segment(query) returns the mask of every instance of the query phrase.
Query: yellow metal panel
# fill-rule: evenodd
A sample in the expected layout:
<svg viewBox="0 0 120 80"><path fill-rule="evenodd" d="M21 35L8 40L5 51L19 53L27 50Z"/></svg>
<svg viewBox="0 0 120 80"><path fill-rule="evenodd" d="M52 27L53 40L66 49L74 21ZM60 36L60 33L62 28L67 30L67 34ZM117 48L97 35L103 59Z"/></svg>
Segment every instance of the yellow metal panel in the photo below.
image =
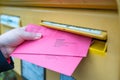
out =
<svg viewBox="0 0 120 80"><path fill-rule="evenodd" d="M56 72L50 70L46 70L46 80L54 80L52 79L56 80L60 80L60 74Z"/></svg>
<svg viewBox="0 0 120 80"><path fill-rule="evenodd" d="M2 13L5 13L13 15L17 15L21 17L22 23L24 26L30 23L37 24L38 26L41 20L56 22L73 25L96 29L103 30L107 32L107 51L105 56L102 56L98 54L96 54L96 52L89 53L87 57L83 59L73 74L73 78L74 77L78 80L119 80L119 72L120 66L119 68L120 58L120 53L119 55L120 49L119 50L120 45L120 41L119 43L120 37L119 38L120 31L119 33L120 28L119 26L118 15L117 11L103 10L92 10L74 9L69 9L51 8L35 8L29 7L31 8L25 7L21 7L23 8L17 7L1 7ZM56 80L58 80L60 79L57 79L59 74L57 73L51 72L49 71L46 76L50 78L46 80L51 80L54 78L49 76L53 75L57 75Z"/></svg>

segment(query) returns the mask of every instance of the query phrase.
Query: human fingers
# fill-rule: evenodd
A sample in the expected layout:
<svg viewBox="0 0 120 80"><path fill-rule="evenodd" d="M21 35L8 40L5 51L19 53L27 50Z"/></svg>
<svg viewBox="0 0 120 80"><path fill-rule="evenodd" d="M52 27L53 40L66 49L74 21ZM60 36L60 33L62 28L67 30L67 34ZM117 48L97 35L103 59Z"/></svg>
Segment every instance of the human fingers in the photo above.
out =
<svg viewBox="0 0 120 80"><path fill-rule="evenodd" d="M40 33L36 33L24 31L23 30L20 36L22 39L27 40L34 40L38 39L42 37L42 34Z"/></svg>

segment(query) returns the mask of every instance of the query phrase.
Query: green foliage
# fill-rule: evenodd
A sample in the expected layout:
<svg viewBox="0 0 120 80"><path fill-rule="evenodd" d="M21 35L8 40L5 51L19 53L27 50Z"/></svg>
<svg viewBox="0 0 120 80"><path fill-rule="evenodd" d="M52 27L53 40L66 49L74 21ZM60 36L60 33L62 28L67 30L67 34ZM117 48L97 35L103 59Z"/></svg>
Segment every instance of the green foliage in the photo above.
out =
<svg viewBox="0 0 120 80"><path fill-rule="evenodd" d="M4 72L0 73L0 80L17 80L16 75L16 73L12 70L11 70Z"/></svg>

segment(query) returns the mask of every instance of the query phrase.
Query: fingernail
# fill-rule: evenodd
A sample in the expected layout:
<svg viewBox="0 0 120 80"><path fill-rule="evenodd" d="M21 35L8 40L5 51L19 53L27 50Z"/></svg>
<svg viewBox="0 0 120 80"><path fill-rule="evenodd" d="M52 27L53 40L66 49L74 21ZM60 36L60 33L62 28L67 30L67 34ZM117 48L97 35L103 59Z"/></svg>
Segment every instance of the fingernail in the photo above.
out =
<svg viewBox="0 0 120 80"><path fill-rule="evenodd" d="M37 33L35 39L38 39L42 37L43 36L39 33Z"/></svg>

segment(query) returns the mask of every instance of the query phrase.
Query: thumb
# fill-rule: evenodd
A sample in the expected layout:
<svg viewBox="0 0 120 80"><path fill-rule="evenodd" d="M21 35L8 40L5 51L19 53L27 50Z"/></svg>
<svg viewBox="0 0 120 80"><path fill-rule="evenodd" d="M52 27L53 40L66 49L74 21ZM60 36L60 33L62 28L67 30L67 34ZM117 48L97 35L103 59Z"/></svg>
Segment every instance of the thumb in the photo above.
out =
<svg viewBox="0 0 120 80"><path fill-rule="evenodd" d="M21 35L20 36L25 40L34 40L38 39L42 37L42 34L40 33L35 33L31 32L23 31Z"/></svg>

